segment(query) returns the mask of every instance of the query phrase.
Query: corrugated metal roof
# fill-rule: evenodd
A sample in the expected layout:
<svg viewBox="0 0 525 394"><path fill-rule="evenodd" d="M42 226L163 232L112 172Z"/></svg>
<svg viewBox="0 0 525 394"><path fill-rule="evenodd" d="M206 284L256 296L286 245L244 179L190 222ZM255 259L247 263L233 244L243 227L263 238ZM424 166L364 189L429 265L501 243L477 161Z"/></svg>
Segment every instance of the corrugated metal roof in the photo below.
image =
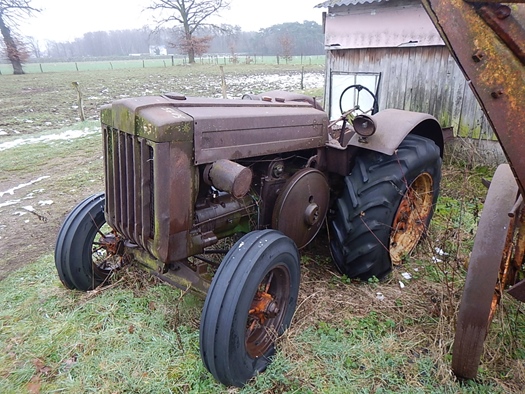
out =
<svg viewBox="0 0 525 394"><path fill-rule="evenodd" d="M390 0L329 0L315 6L317 8L324 8L338 6L344 6L372 3L386 2Z"/></svg>
<svg viewBox="0 0 525 394"><path fill-rule="evenodd" d="M379 7L371 12L353 14L329 15L325 22L325 48L332 50L336 50L352 48L379 48L413 46L431 46L444 44L440 36L429 17L421 5L406 7Z"/></svg>

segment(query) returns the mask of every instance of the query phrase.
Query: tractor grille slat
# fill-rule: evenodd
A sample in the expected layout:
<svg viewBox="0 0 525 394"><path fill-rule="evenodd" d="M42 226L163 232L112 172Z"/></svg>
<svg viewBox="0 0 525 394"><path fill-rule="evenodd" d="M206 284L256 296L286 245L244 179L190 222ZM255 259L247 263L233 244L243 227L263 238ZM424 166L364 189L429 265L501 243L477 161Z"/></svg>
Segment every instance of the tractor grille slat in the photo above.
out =
<svg viewBox="0 0 525 394"><path fill-rule="evenodd" d="M149 240L154 238L154 190L153 186L154 170L153 164L154 156L154 147L146 139L129 134L110 127L104 127L104 136L106 181L106 212L109 224L128 239L146 248Z"/></svg>

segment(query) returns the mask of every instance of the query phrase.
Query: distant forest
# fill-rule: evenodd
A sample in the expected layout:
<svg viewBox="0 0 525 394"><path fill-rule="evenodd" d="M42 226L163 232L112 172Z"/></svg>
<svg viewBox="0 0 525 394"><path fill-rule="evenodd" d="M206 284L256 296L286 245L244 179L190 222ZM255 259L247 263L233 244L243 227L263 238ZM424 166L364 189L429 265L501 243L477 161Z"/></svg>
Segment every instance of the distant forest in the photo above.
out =
<svg viewBox="0 0 525 394"><path fill-rule="evenodd" d="M256 32L244 32L237 26L223 25L215 28L207 27L198 29L197 37L207 37L209 43L201 55L212 54L218 54L230 56L245 55L274 55L286 57L302 55L318 55L324 53L324 38L322 26L314 21L306 21L274 25ZM29 46L33 57L39 58L46 57L57 59L75 59L87 57L112 57L145 54L163 54L180 55L185 52L179 48L178 41L180 34L179 29L162 29L155 31L145 27L140 29L89 32L71 42L47 42L45 50L32 40Z"/></svg>

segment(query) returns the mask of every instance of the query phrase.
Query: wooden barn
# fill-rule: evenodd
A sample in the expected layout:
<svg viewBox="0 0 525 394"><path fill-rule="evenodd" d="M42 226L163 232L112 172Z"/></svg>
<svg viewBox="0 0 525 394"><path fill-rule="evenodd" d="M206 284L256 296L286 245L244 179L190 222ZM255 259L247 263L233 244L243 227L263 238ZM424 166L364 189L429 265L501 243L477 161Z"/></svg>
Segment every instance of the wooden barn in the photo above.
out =
<svg viewBox="0 0 525 394"><path fill-rule="evenodd" d="M452 127L455 135L469 137L482 143L495 139L493 132L462 73L418 0L330 0L316 6L328 9L323 18L325 33L325 47L327 51L325 106L333 120L340 115L340 94L350 84L362 84L377 93L380 109L395 108L429 113L436 117L443 127Z"/></svg>

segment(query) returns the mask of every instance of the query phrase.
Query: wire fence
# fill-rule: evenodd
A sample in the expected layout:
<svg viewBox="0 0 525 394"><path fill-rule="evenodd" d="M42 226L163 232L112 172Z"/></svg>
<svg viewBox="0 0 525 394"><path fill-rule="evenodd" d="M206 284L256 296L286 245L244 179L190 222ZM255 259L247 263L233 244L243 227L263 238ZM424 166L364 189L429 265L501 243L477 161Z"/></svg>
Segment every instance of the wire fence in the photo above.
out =
<svg viewBox="0 0 525 394"><path fill-rule="evenodd" d="M25 73L41 73L75 71L85 71L140 68L157 68L178 66L182 66L188 64L187 58L172 56L163 57L147 58L132 57L124 59L108 60L75 61L63 62L33 62L24 64L24 69ZM196 58L196 64L222 65L233 64L243 64L252 65L260 64L277 65L283 64L292 65L325 65L325 55L292 56L288 57L274 56L242 55L231 56L223 55L214 55ZM11 65L3 62L0 66L0 75L12 74L13 70Z"/></svg>

